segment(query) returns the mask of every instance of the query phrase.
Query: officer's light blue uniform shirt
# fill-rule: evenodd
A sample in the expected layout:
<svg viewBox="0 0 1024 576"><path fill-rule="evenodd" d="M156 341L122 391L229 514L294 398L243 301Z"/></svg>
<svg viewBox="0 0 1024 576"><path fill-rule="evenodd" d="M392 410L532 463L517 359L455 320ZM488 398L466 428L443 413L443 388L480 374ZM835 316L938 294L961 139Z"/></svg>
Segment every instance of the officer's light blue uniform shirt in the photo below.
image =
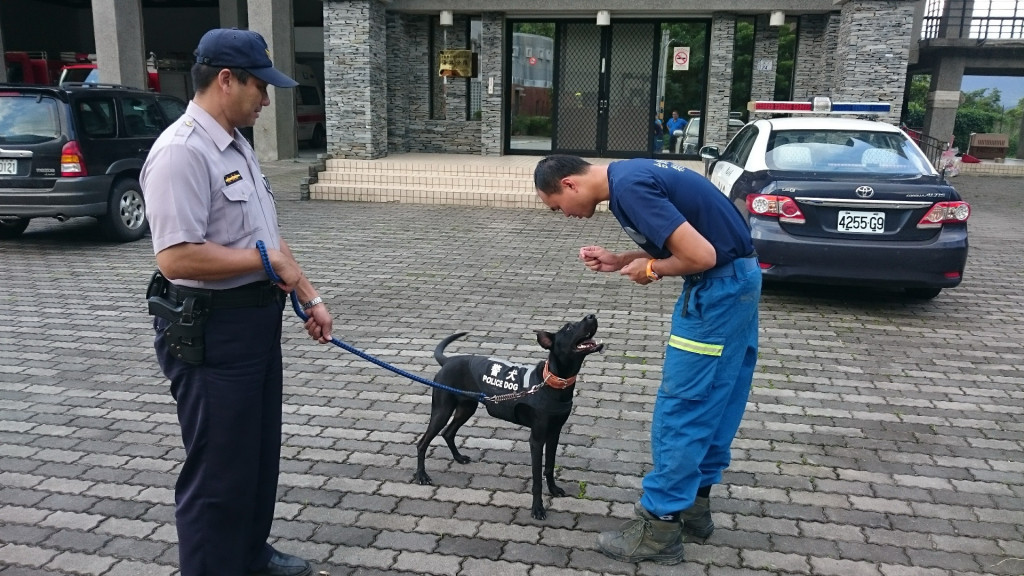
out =
<svg viewBox="0 0 1024 576"><path fill-rule="evenodd" d="M141 172L141 181L155 253L184 242L199 243L212 242L232 248L255 248L257 240L263 240L267 248L280 249L280 238L275 203L271 189L263 175L251 147L238 130L231 135L208 113L194 102L190 102L184 114L167 128L154 143ZM226 289L269 278L264 271L217 281L174 280L176 284L200 288Z"/></svg>

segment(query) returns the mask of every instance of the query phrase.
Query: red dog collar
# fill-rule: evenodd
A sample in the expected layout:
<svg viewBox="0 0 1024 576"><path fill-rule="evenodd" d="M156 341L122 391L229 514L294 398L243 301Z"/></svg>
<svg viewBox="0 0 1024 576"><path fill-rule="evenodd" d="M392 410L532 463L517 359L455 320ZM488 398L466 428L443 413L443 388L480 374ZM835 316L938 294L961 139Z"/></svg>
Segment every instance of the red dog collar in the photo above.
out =
<svg viewBox="0 0 1024 576"><path fill-rule="evenodd" d="M550 371L548 362L546 360L543 370L543 380L544 384L556 389L564 389L574 385L576 380L576 376L573 376L567 379L556 376Z"/></svg>

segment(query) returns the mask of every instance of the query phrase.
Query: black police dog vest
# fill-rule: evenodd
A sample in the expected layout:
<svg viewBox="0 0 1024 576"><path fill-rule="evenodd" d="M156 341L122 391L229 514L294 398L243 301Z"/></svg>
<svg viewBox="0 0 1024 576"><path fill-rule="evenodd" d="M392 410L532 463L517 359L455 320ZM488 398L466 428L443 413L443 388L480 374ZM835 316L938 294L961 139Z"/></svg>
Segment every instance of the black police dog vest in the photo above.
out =
<svg viewBox="0 0 1024 576"><path fill-rule="evenodd" d="M540 376L533 377L539 367L531 365L514 364L504 360L479 356L472 359L471 366L471 373L475 374L480 391L488 397L516 393L523 393L544 385ZM551 397L536 390L535 393L509 400L498 402L485 402L484 405L491 416L520 425L530 425L516 417L528 411L516 410L517 407L527 406L537 413L553 415L570 414L572 405L571 394L567 401L553 402Z"/></svg>

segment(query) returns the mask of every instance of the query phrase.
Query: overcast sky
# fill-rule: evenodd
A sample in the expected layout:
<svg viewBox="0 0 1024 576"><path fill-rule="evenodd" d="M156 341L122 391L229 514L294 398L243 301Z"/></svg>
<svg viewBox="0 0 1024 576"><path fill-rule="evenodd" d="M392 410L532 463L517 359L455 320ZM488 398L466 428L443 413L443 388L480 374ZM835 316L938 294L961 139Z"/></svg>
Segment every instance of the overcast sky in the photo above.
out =
<svg viewBox="0 0 1024 576"><path fill-rule="evenodd" d="M962 81L961 90L965 92L972 92L983 88L987 89L998 88L1001 93L1003 106L1007 108L1013 108L1024 95L1024 77L998 76L964 76Z"/></svg>

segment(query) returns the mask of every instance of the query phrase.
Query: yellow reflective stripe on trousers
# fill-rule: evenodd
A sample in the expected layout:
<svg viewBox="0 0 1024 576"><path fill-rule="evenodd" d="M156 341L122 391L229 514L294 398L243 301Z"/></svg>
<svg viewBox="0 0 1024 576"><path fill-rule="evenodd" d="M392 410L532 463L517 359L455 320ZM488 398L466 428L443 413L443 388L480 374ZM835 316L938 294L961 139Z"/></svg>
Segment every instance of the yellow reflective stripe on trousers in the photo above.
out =
<svg viewBox="0 0 1024 576"><path fill-rule="evenodd" d="M679 337L671 334L669 341L669 345L678 349L699 354L711 356L721 356L723 349L723 345L704 343Z"/></svg>

